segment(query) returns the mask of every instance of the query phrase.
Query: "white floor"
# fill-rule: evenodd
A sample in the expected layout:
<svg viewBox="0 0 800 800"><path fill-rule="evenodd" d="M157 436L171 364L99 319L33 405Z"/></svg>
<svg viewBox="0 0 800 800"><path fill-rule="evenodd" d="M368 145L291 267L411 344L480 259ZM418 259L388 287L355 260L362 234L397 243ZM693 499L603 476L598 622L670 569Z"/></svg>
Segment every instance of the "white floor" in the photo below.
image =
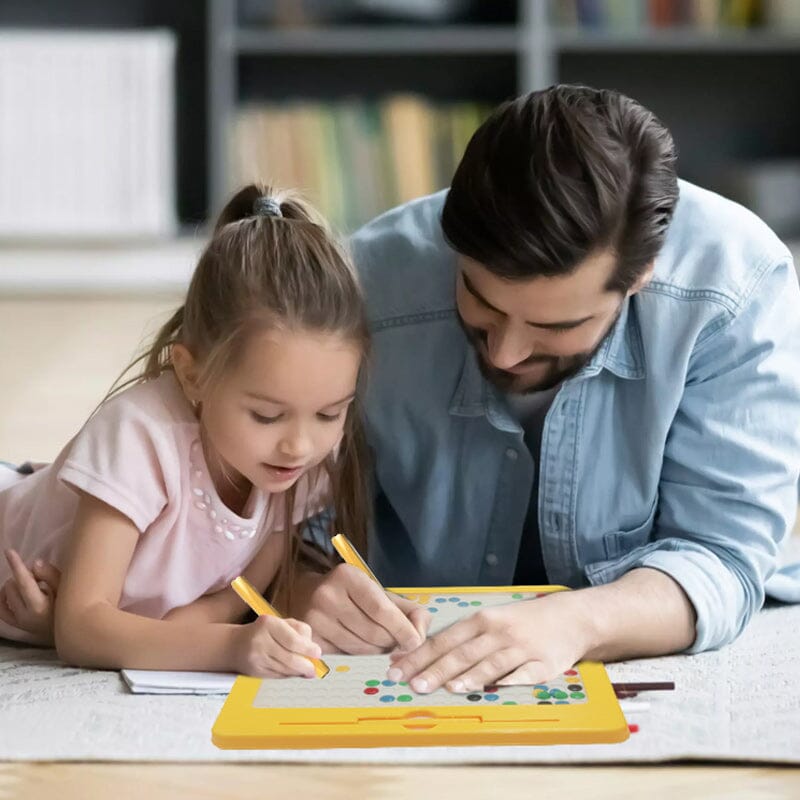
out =
<svg viewBox="0 0 800 800"><path fill-rule="evenodd" d="M71 296L52 297L36 296L0 299L0 367L2 371L2 388L0 392L0 460L15 462L30 460L50 461L79 428L135 353L143 338L156 328L180 302L179 294L168 295L97 297L75 294Z"/></svg>

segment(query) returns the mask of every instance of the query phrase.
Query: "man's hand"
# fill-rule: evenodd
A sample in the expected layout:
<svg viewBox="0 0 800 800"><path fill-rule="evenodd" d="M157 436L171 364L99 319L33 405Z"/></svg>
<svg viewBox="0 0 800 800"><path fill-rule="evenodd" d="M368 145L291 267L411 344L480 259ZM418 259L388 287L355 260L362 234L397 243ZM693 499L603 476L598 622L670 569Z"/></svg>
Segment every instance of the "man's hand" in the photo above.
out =
<svg viewBox="0 0 800 800"><path fill-rule="evenodd" d="M14 549L5 550L5 556L10 566L13 577L7 580L0 590L0 619L9 624L34 636L34 643L46 646L54 646L54 605L61 574L53 565L38 561L29 569Z"/></svg>
<svg viewBox="0 0 800 800"><path fill-rule="evenodd" d="M306 573L299 579L297 597L291 610L292 616L305 621L313 630L313 640L320 645L323 653L376 654L396 647L405 652L419 646L424 640L430 621L430 613L418 604L398 596L389 594L358 568L342 563L324 575Z"/></svg>
<svg viewBox="0 0 800 800"><path fill-rule="evenodd" d="M642 567L630 571L611 583L574 591L561 591L533 600L485 609L449 627L409 654L393 654L388 679L409 681L411 688L418 693L430 692L444 685L453 692L475 691L492 684L532 684L546 681L560 674L581 660L613 661L663 655L684 650L694 642L696 616L691 602L679 584L668 575L658 570Z"/></svg>
<svg viewBox="0 0 800 800"><path fill-rule="evenodd" d="M570 668L583 657L589 646L591 632L573 592L559 592L542 598L484 609L456 623L428 640L413 652L392 654L392 665L386 677L396 681L408 681L415 692L428 694L444 685L451 691L459 693L482 690L487 685L533 684L546 681Z"/></svg>

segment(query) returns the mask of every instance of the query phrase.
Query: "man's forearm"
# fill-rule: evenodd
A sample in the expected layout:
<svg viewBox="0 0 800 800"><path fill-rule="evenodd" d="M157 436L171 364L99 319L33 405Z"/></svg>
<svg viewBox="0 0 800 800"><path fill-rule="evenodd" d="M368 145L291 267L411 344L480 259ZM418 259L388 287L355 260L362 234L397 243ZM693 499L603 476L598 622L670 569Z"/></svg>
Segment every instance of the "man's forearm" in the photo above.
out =
<svg viewBox="0 0 800 800"><path fill-rule="evenodd" d="M646 568L637 568L611 583L574 592L572 598L588 632L585 659L603 661L617 661L631 658L657 656L686 650L694 641L696 616L693 606L681 587L669 576L657 570Z"/></svg>

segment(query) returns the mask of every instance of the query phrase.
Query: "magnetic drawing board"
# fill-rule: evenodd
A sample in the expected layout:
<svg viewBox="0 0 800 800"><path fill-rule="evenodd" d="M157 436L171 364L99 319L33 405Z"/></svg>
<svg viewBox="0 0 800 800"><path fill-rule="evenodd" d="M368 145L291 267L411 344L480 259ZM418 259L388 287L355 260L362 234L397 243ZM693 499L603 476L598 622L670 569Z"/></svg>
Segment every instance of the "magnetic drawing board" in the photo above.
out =
<svg viewBox="0 0 800 800"><path fill-rule="evenodd" d="M323 679L286 678L282 679L238 678L213 727L211 740L219 747L229 749L261 748L265 749L442 745L590 743L623 741L630 733L602 663L583 662L548 682L531 686L486 687L481 691L455 695L443 688L427 694L416 694L406 683L387 680L388 654L370 656L324 655L331 672ZM432 615L429 637L479 609L518 602L536 602L537 597L563 588L561 587L441 587L392 590L426 607Z"/></svg>

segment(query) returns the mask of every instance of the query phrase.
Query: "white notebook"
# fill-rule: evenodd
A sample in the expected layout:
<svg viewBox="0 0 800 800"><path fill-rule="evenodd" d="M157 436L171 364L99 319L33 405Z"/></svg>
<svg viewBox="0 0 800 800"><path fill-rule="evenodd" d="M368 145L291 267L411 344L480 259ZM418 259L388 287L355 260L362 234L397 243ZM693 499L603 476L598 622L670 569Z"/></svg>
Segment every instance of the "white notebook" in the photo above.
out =
<svg viewBox="0 0 800 800"><path fill-rule="evenodd" d="M125 669L120 672L123 679L133 693L140 694L167 694L171 695L186 694L194 694L199 695L216 694L227 695L232 687L237 675L232 673L181 671L170 671Z"/></svg>

